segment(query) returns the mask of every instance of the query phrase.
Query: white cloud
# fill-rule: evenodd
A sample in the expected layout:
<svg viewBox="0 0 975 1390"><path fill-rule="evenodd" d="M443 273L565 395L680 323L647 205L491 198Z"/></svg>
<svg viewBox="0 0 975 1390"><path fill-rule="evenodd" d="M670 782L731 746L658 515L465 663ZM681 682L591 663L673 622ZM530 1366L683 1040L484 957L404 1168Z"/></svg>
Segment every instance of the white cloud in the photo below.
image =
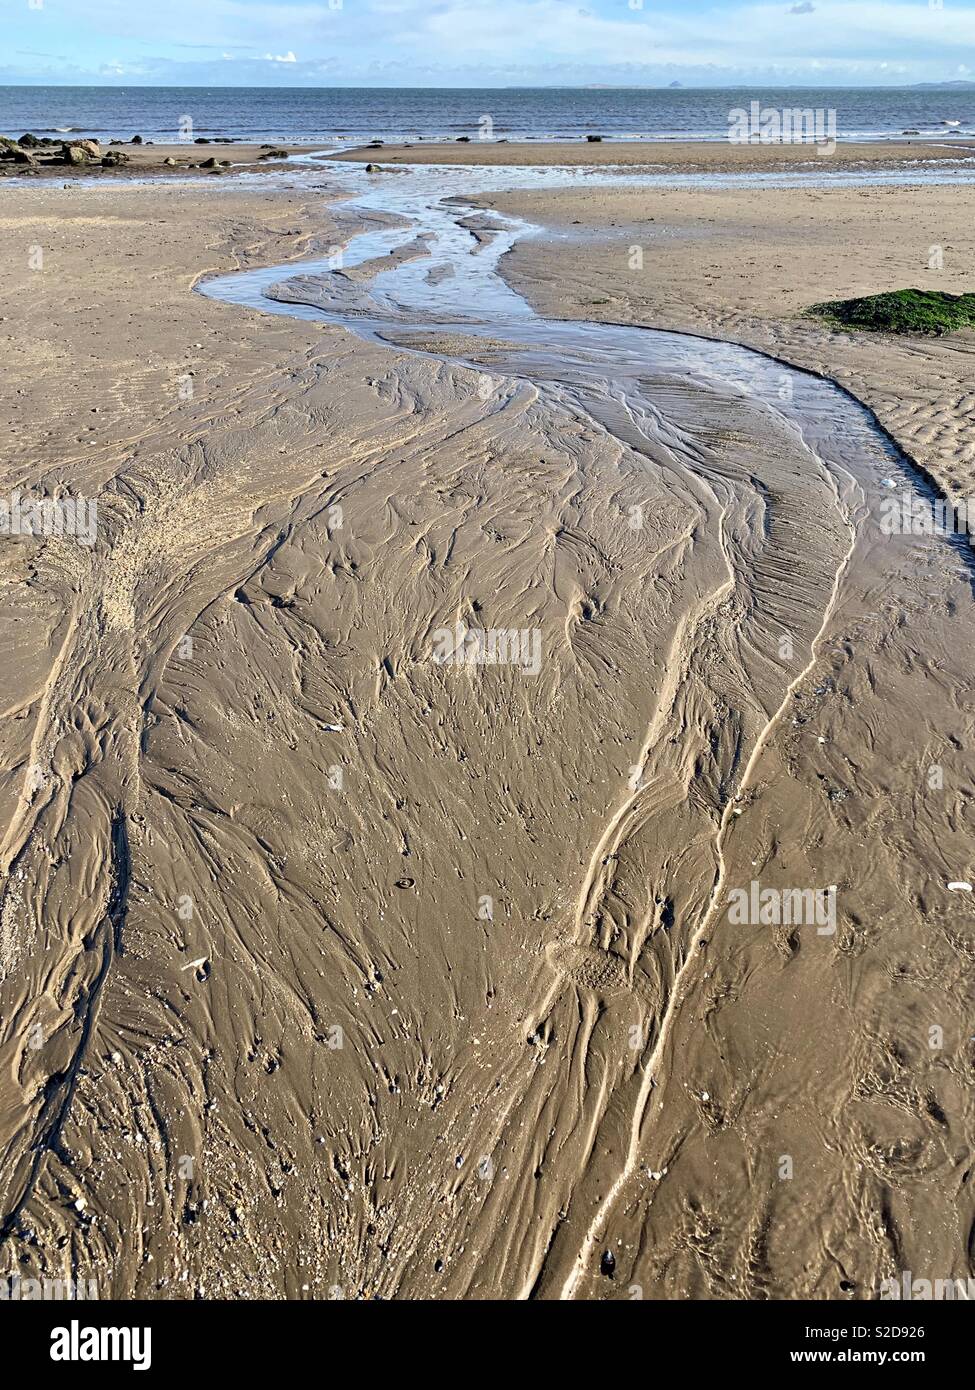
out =
<svg viewBox="0 0 975 1390"><path fill-rule="evenodd" d="M324 62L345 81L468 82L598 81L651 82L678 77L710 81L807 80L889 81L900 63L909 80L943 78L966 62L975 68L975 0L945 0L944 9L931 8L926 0L709 0L706 9L677 0L645 0L642 8L632 9L622 0L346 0L341 8L327 0L172 0L163 7L137 7L128 0L62 0L44 12L55 29L50 41L94 73L104 64L128 72L147 63L205 75L254 58L256 67L286 65L282 78L313 80ZM195 49L213 48L214 62L188 61L174 35L193 34ZM278 53L284 32L296 47ZM26 18L14 22L27 43ZM111 63L101 47L111 33ZM70 36L80 36L73 49L63 46Z"/></svg>

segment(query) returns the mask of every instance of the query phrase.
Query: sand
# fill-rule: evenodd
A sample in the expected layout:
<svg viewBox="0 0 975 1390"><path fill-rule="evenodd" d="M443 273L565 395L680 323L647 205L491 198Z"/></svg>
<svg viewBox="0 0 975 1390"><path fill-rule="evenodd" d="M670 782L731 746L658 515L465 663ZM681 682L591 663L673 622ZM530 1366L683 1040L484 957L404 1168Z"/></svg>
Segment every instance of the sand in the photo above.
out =
<svg viewBox="0 0 975 1390"><path fill-rule="evenodd" d="M967 497L975 492L975 397L970 390L975 337L970 331L944 339L906 339L834 331L803 315L810 304L909 287L957 293L969 291L975 245L969 188L961 187L723 190L607 190L599 188L491 195L486 204L546 226L551 237L522 239L505 261L505 273L544 313L692 332L743 343L834 379L870 407L895 438L950 493Z"/></svg>
<svg viewBox="0 0 975 1390"><path fill-rule="evenodd" d="M944 885L971 876L970 593L957 555L854 543L856 502L813 467L803 441L737 399L704 429L693 393L653 380L660 432L649 447L615 421L612 402L548 390L517 372L502 343L482 344L482 371L365 344L344 329L234 308L189 293L202 274L326 254L355 228L337 201L218 183L11 189L2 202L3 493L59 484L99 500L98 543L21 538L0 548L8 662L3 675L3 905L0 920L0 1255L5 1269L97 1279L101 1297L870 1298L892 1272L958 1278L970 1271L971 902ZM673 327L746 342L836 379L863 398L932 474L961 489L971 485L969 337L931 344L849 338L796 316L808 301L905 281L961 288L972 249L962 190L835 190L827 192L564 192L490 199L548 228L505 258L505 273L547 314ZM728 893L752 880L840 886L836 934L728 925ZM430 662L430 634L454 622L539 630L547 658L535 681L513 668L449 671ZM918 264L935 241L946 249L938 278ZM695 452L696 467L674 460L677 436ZM796 642L793 658L774 654L783 628ZM638 504L647 518L639 535L624 520Z"/></svg>
<svg viewBox="0 0 975 1390"><path fill-rule="evenodd" d="M971 158L975 143L962 137L940 140L902 140L878 142L842 142L819 151L808 145L757 144L753 145L709 141L639 142L496 142L480 141L404 145L384 144L381 148L363 147L335 156L340 159L383 164L426 164L518 166L614 166L655 171L717 173L740 171L776 172L792 169L820 169L826 173L866 167L901 167L906 163L950 162Z"/></svg>

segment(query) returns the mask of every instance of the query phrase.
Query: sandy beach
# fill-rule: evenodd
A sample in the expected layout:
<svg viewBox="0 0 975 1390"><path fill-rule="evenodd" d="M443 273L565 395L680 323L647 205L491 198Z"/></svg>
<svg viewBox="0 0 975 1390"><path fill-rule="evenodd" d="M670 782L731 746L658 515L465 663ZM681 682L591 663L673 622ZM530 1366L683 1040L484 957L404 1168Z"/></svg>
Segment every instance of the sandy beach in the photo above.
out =
<svg viewBox="0 0 975 1390"><path fill-rule="evenodd" d="M97 535L4 536L0 556L4 637L0 969L0 1254L26 1277L88 1270L114 1298L870 1299L900 1270L971 1273L972 893L947 886L972 879L971 561L960 545L877 533L877 499L927 478L956 499L975 488L973 334L925 339L843 332L806 316L813 303L909 286L967 291L975 242L968 185L664 188L588 185L481 193L473 166L467 196L477 207L532 223L498 267L531 308L477 337L464 281L441 323L390 315L383 285L404 266L449 301L453 264L429 226L406 227L409 244L346 263L357 239L404 221L366 209L324 168L307 186L198 177L104 186L96 179L0 187L3 496L68 493L97 501ZM605 145L446 145L354 151L348 159L403 166L388 181L403 193L417 164L608 164L698 172L793 169L809 152ZM275 299L385 324L385 336L194 294L208 277L332 258ZM735 922L733 896L756 883L834 892L831 922ZM438 662L435 643L459 629L530 636L516 662ZM691 346L572 335L571 323L654 329L753 348L763 356L696 357ZM959 157L948 142L841 149L836 170ZM484 257L500 226L462 209L463 257ZM257 151L215 146L204 153L247 162Z"/></svg>
<svg viewBox="0 0 975 1390"><path fill-rule="evenodd" d="M915 139L864 142L846 141L819 149L809 144L737 144L726 141L554 141L518 142L474 140L404 145L387 144L363 146L337 155L337 159L396 165L425 164L522 167L555 166L660 170L676 173L778 172L800 169L817 169L825 173L862 168L902 168L905 163L945 163L972 158L975 143L960 136L941 140Z"/></svg>
<svg viewBox="0 0 975 1390"><path fill-rule="evenodd" d="M966 186L762 189L759 195L738 190L582 189L491 195L490 206L545 226L547 237L521 239L506 261L505 272L546 314L635 323L738 341L835 380L870 407L896 440L947 492L968 497L975 488L975 399L968 390L975 339L969 331L944 339L909 339L831 331L803 314L815 302L881 293L906 286L961 294L967 289L975 243L970 220L970 194Z"/></svg>

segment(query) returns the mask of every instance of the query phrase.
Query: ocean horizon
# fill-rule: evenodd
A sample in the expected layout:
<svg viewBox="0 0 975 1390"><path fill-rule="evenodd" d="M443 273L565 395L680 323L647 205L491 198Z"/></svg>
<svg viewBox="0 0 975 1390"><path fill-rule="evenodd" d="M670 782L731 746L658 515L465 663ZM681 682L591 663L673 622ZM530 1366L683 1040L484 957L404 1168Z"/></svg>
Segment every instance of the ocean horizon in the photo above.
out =
<svg viewBox="0 0 975 1390"><path fill-rule="evenodd" d="M16 138L27 131L40 135L82 134L103 140L141 138L159 143L199 137L240 141L279 141L294 144L410 140L575 140L595 133L612 140L707 140L727 137L730 112L757 100L770 109L809 108L834 112L839 140L895 138L909 131L924 136L975 133L975 88L948 84L942 87L763 87L747 85L703 88L569 87L481 88L0 86L0 133Z"/></svg>

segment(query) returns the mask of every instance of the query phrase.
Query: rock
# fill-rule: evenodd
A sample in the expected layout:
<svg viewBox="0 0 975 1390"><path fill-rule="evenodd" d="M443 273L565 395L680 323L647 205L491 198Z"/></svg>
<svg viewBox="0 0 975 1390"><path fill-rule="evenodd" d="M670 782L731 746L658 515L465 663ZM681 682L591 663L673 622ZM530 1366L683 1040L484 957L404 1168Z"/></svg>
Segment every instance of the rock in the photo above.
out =
<svg viewBox="0 0 975 1390"><path fill-rule="evenodd" d="M196 137L193 143L200 144L208 144L212 142L206 137Z"/></svg>
<svg viewBox="0 0 975 1390"><path fill-rule="evenodd" d="M84 139L67 142L62 142L59 156L60 162L76 166L84 165L90 161L101 161L102 154L99 142L92 140Z"/></svg>
<svg viewBox="0 0 975 1390"><path fill-rule="evenodd" d="M139 145L143 144L143 138L139 135L133 135L131 142L134 145Z"/></svg>
<svg viewBox="0 0 975 1390"><path fill-rule="evenodd" d="M117 167L129 162L129 155L121 150L109 150L102 158L101 163L103 167Z"/></svg>
<svg viewBox="0 0 975 1390"><path fill-rule="evenodd" d="M261 147L266 151L260 155L260 159L284 158L288 158L288 150L276 147Z"/></svg>
<svg viewBox="0 0 975 1390"><path fill-rule="evenodd" d="M43 142L34 134L27 132L20 137L18 143L25 148L36 148Z"/></svg>
<svg viewBox="0 0 975 1390"><path fill-rule="evenodd" d="M209 169L214 169L220 166L215 156L212 156L201 162L199 166L200 168Z"/></svg>
<svg viewBox="0 0 975 1390"><path fill-rule="evenodd" d="M460 137L457 137L456 142L459 143L470 143L470 137L465 135Z"/></svg>
<svg viewBox="0 0 975 1390"><path fill-rule="evenodd" d="M31 166L36 165L36 159L31 150L5 137L0 137L0 160Z"/></svg>
<svg viewBox="0 0 975 1390"><path fill-rule="evenodd" d="M601 135L589 134L586 138L588 143L597 143L602 142L603 138Z"/></svg>

